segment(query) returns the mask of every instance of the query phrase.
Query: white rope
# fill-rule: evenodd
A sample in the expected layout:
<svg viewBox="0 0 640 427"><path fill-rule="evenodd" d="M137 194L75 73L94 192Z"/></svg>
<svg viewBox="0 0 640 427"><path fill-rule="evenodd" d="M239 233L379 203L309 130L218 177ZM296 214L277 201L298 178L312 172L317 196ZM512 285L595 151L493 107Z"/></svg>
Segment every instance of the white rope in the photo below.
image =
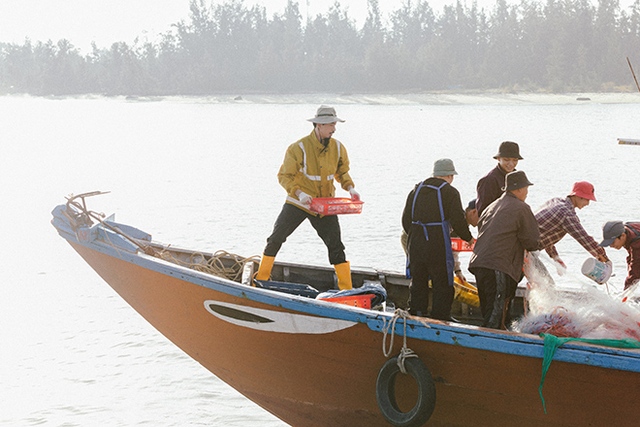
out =
<svg viewBox="0 0 640 427"><path fill-rule="evenodd" d="M403 374L406 374L406 369L404 365L405 359L409 357L418 357L418 355L412 350L407 347L407 335L406 331L407 325L407 318L409 317L409 313L405 310L400 309L396 309L393 316L388 323L384 320L383 335L383 355L388 358L393 350L393 346L395 331L395 326L398 319L402 318L404 322L403 333L403 346L397 358L397 363L400 370ZM389 330L391 330L391 337L388 349L387 348L386 343Z"/></svg>
<svg viewBox="0 0 640 427"><path fill-rule="evenodd" d="M170 251L169 247L165 247L162 251L158 252L156 256L167 261L196 270L234 281L240 281L242 274L242 270L246 261L259 262L261 257L255 255L247 258L221 250L214 253L209 259L204 254L197 252L190 253L189 261L184 261L178 258ZM233 264L227 268L222 259L232 260Z"/></svg>

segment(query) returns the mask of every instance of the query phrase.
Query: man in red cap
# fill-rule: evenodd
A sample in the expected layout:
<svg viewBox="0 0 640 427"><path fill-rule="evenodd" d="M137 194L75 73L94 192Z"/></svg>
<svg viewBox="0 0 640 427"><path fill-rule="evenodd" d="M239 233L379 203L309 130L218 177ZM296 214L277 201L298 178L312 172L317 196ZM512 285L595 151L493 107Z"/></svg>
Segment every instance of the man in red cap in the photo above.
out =
<svg viewBox="0 0 640 427"><path fill-rule="evenodd" d="M567 267L559 255L555 246L567 233L580 243L589 253L601 262L609 262L605 250L586 232L579 219L575 209L580 209L589 205L590 201L596 201L594 187L591 183L584 181L574 182L573 189L566 198L554 198L546 202L535 214L540 232L540 245L557 264L558 271L561 275Z"/></svg>

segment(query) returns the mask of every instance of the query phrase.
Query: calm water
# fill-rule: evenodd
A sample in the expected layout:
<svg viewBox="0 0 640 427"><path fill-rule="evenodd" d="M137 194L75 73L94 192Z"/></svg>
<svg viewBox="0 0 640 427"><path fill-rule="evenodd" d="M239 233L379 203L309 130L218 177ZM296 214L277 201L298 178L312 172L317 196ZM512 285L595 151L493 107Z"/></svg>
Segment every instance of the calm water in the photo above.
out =
<svg viewBox="0 0 640 427"><path fill-rule="evenodd" d="M576 102L576 96L313 96L180 99L157 100L1 98L0 163L2 214L0 224L3 296L0 305L0 425L147 425L279 426L284 424L228 387L162 337L114 293L57 234L49 223L51 209L69 194L97 190L112 192L92 200L94 210L116 214L116 219L140 227L162 242L207 251L223 249L246 256L260 254L285 195L275 178L287 145L311 130L307 121L320 103L332 103L347 122L339 125L336 137L345 143L352 161L352 175L365 203L363 215L341 217L348 258L353 264L402 271L405 262L399 242L400 218L405 198L412 186L429 175L434 159L451 156L459 173L454 182L465 202L474 197L476 181L496 164L493 157L501 140L518 141L524 159L519 165L533 183L527 202L535 209L551 197L566 195L575 180L588 180L595 184L598 201L579 213L586 228L599 240L601 223L609 219L640 220L640 201L637 175L640 147L617 145L616 137L640 138L640 95L591 94L591 102ZM327 265L326 251L310 226L303 227L288 240L278 258L282 260ZM563 286L592 286L579 270L588 254L570 237L557 246L571 273L557 281ZM617 274L610 283L619 288L625 275L624 251L609 250Z"/></svg>

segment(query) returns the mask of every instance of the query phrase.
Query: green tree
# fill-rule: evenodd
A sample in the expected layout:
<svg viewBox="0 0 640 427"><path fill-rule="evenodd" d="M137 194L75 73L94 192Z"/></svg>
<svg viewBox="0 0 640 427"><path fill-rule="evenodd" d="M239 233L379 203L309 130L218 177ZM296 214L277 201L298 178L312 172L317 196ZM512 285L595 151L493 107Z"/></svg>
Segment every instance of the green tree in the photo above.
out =
<svg viewBox="0 0 640 427"><path fill-rule="evenodd" d="M288 92L297 87L304 87L306 78L305 61L305 54L303 42L302 17L300 13L298 3L288 0L283 15L275 14L270 24L264 23L264 37L260 37L261 43L261 48L258 54L256 79L260 84L260 89L284 92Z"/></svg>
<svg viewBox="0 0 640 427"><path fill-rule="evenodd" d="M304 40L304 49L306 56L307 84L315 91L341 91L348 90L364 78L361 65L362 60L359 35L352 20L348 16L347 12L342 10L339 2L335 2L326 15L318 15L307 22Z"/></svg>
<svg viewBox="0 0 640 427"><path fill-rule="evenodd" d="M619 0L599 0L594 23L594 50L599 53L598 57L594 59L594 65L604 89L609 89L614 85L616 81L622 81L625 71L623 66L624 62L624 51L622 44L623 35L619 25L620 11Z"/></svg>

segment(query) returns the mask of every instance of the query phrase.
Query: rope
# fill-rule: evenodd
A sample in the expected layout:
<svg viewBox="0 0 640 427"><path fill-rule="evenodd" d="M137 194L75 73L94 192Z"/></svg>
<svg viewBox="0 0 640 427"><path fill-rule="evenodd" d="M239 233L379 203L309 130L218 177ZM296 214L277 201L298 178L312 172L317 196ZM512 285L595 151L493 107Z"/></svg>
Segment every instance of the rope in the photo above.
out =
<svg viewBox="0 0 640 427"><path fill-rule="evenodd" d="M97 191L84 193L74 196L67 197L67 214L74 228L79 225L88 226L92 225L91 218L95 219L104 227L120 235L142 250L146 255L157 256L156 251L152 247L137 240L129 236L117 227L111 225L104 221L105 216L103 213L99 213L89 210L86 206L85 198L108 193ZM74 206L76 214L72 216L69 216L73 210L69 207ZM81 199L80 203L77 199Z"/></svg>
<svg viewBox="0 0 640 427"><path fill-rule="evenodd" d="M256 262L260 262L260 257L256 255L246 258L222 250L216 251L208 260L204 254L197 252L191 253L188 261L184 261L178 258L169 249L169 245L157 253L157 257L169 262L199 271L228 279L234 281L240 281L245 263L249 261ZM230 260L234 261L232 265L226 266L223 260Z"/></svg>
<svg viewBox="0 0 640 427"><path fill-rule="evenodd" d="M557 348L570 341L575 341L619 348L629 348L633 349L640 348L640 342L633 339L622 339L618 340L614 339L592 339L584 338L562 337L558 337L551 334L541 333L540 335L544 340L544 356L542 366L542 372L540 384L538 389L543 408L545 414L547 413L546 404L542 391L546 375L556 352Z"/></svg>
<svg viewBox="0 0 640 427"><path fill-rule="evenodd" d="M410 315L406 310L400 309L396 309L393 316L388 323L384 319L383 334L383 353L385 357L389 357L393 349L393 345L395 333L395 327L398 319L402 318L404 323L403 328L403 345L399 355L397 357L397 363L400 370L403 374L407 373L404 363L406 358L413 357L418 357L418 355L412 350L407 347L407 336L406 332L407 324L407 319ZM389 334L389 330L391 330L391 337L388 349L386 345L387 337ZM429 327L424 321L425 326Z"/></svg>

